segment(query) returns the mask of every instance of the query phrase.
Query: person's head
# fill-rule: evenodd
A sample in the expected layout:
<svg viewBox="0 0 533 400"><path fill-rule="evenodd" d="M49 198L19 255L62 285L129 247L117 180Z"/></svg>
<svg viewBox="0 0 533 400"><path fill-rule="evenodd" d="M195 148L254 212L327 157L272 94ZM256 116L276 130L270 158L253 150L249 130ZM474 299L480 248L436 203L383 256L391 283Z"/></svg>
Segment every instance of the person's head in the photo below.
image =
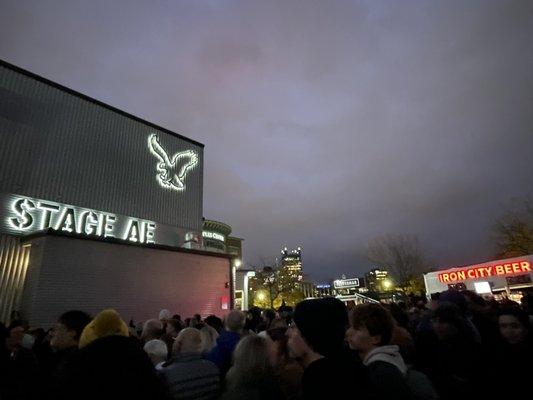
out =
<svg viewBox="0 0 533 400"><path fill-rule="evenodd" d="M276 317L276 313L275 311L270 309L267 309L263 311L262 316L263 321L267 323L267 328L268 328L270 324Z"/></svg>
<svg viewBox="0 0 533 400"><path fill-rule="evenodd" d="M505 342L511 345L519 344L523 342L531 331L531 326L528 314L518 307L512 307L510 308L505 308L500 311L498 320L500 335Z"/></svg>
<svg viewBox="0 0 533 400"><path fill-rule="evenodd" d="M467 314L468 304L465 296L463 292L453 289L449 289L440 293L438 300L438 304L447 303L451 303L458 307L460 313L464 316Z"/></svg>
<svg viewBox="0 0 533 400"><path fill-rule="evenodd" d="M200 332L198 329L188 327L180 331L174 343L173 348L173 354L178 355L187 353L200 354L202 350L202 340Z"/></svg>
<svg viewBox="0 0 533 400"><path fill-rule="evenodd" d="M462 337L462 339L470 339L471 333L468 329L466 320L462 311L455 303L443 302L438 305L433 314L432 326L435 333L439 340L449 340Z"/></svg>
<svg viewBox="0 0 533 400"><path fill-rule="evenodd" d="M72 310L61 315L53 326L51 332L50 346L56 350L61 350L72 347L78 347L80 337L84 329L91 321L91 317L85 312L76 310Z"/></svg>
<svg viewBox="0 0 533 400"><path fill-rule="evenodd" d="M168 321L167 319L166 330L166 334L169 335L174 338L177 337L178 333L180 332L182 328L181 321L174 319L169 319Z"/></svg>
<svg viewBox="0 0 533 400"><path fill-rule="evenodd" d="M153 339L157 339L161 338L163 326L160 320L155 319L151 319L144 322L143 330L141 335L141 339L145 342Z"/></svg>
<svg viewBox="0 0 533 400"><path fill-rule="evenodd" d="M214 315L210 315L204 319L204 322L208 325L212 327L219 333L223 328L223 323L221 319Z"/></svg>
<svg viewBox="0 0 533 400"><path fill-rule="evenodd" d="M167 320L171 319L171 314L169 310L167 309L162 309L159 314L159 319L162 323L166 323Z"/></svg>
<svg viewBox="0 0 533 400"><path fill-rule="evenodd" d="M168 349L166 343L158 339L154 339L149 341L144 345L143 349L147 354L154 365L156 365L166 360L168 356Z"/></svg>
<svg viewBox="0 0 533 400"><path fill-rule="evenodd" d="M365 354L378 347L388 345L391 339L394 326L394 321L390 312L379 304L371 303L357 305L352 311L350 315L350 326L346 333L346 337L350 348L357 351L361 354Z"/></svg>
<svg viewBox="0 0 533 400"><path fill-rule="evenodd" d="M129 337L129 330L126 324L115 310L111 309L107 309L97 314L95 318L85 326L79 340L79 347L82 348L95 340L107 336L112 336L116 335Z"/></svg>
<svg viewBox="0 0 533 400"><path fill-rule="evenodd" d="M226 315L225 322L226 329L231 332L241 333L244 327L245 323L245 314L238 310L232 310Z"/></svg>
<svg viewBox="0 0 533 400"><path fill-rule="evenodd" d="M292 357L301 359L306 365L311 360L321 356L327 357L332 356L338 353L342 350L348 321L347 313L345 305L339 300L334 298L324 298L320 299L315 299L305 300L297 304L294 312L293 323L288 331L288 344Z"/></svg>
<svg viewBox="0 0 533 400"><path fill-rule="evenodd" d="M131 338L113 335L97 339L85 346L68 361L68 368L65 368L64 393L75 393L76 399L85 400L103 398L112 398L134 400L159 399L167 399L167 394L164 385L156 374L155 368L147 355Z"/></svg>
<svg viewBox="0 0 533 400"><path fill-rule="evenodd" d="M202 348L201 352L204 353L211 351L216 344L216 340L219 335L215 329L209 325L206 324L200 329Z"/></svg>
<svg viewBox="0 0 533 400"><path fill-rule="evenodd" d="M228 372L227 377L228 388L232 389L244 386L252 386L255 384L260 383L272 376L273 366L272 361L273 348L271 338L255 335L249 335L240 340L234 351L233 358L233 364Z"/></svg>

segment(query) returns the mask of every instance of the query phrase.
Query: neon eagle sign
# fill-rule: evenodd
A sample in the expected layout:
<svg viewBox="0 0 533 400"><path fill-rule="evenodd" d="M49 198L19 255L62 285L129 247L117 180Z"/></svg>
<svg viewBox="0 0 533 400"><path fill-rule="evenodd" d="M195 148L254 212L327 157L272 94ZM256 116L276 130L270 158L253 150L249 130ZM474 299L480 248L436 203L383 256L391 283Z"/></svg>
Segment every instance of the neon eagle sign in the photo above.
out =
<svg viewBox="0 0 533 400"><path fill-rule="evenodd" d="M157 157L159 161L156 166L158 172L157 179L160 185L165 188L180 191L185 190L185 181L188 171L194 168L198 162L198 156L193 150L188 150L174 154L172 158L169 157L168 153L164 150L159 141L157 134L151 134L148 139L148 145L152 154Z"/></svg>

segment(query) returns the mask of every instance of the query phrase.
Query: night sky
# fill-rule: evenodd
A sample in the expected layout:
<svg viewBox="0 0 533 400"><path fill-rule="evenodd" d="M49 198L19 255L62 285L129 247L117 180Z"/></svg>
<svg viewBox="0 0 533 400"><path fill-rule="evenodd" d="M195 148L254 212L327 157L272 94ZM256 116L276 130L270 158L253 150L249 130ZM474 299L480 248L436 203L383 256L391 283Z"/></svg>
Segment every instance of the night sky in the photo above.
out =
<svg viewBox="0 0 533 400"><path fill-rule="evenodd" d="M533 1L330 1L200 1L44 1L0 0L0 58L9 62L205 144L204 217L231 224L234 234L245 239L245 264L259 264L277 257L282 246L303 248L304 271L317 282L341 275L358 276L370 268L365 248L370 239L381 234L418 234L422 251L435 266L446 267L490 260L494 254L492 224L511 205L533 196Z"/></svg>

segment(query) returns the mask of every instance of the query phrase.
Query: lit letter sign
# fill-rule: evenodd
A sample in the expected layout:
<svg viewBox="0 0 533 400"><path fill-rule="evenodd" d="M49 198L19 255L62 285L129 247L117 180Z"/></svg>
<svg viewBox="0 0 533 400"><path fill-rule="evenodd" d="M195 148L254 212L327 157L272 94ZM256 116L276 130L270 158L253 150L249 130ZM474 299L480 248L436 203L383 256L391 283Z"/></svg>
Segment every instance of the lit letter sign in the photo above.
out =
<svg viewBox="0 0 533 400"><path fill-rule="evenodd" d="M158 172L157 177L158 182L162 187L179 191L186 189L184 183L188 170L194 168L198 162L198 156L194 151L190 150L176 153L171 159L166 151L161 147L157 134L150 134L148 141L148 145L152 154L156 156L159 161L156 166Z"/></svg>
<svg viewBox="0 0 533 400"><path fill-rule="evenodd" d="M522 260L512 263L490 265L486 267L472 267L458 270L443 272L438 275L438 280L443 283L450 283L464 281L470 279L474 279L485 278L495 276L506 276L531 272L531 263L525 260Z"/></svg>
<svg viewBox="0 0 533 400"><path fill-rule="evenodd" d="M205 231L203 231L202 234L203 237L220 241L225 242L225 237L222 235L215 232Z"/></svg>
<svg viewBox="0 0 533 400"><path fill-rule="evenodd" d="M11 215L8 216L7 221L12 231L24 233L34 232L45 229L49 229L93 237L114 237L140 244L155 243L156 223L149 221L129 217L57 203L24 197L12 197L10 208Z"/></svg>
<svg viewBox="0 0 533 400"><path fill-rule="evenodd" d="M359 279L357 278L353 278L351 279L343 279L335 280L334 283L334 288L337 289L342 289L355 288L359 287Z"/></svg>

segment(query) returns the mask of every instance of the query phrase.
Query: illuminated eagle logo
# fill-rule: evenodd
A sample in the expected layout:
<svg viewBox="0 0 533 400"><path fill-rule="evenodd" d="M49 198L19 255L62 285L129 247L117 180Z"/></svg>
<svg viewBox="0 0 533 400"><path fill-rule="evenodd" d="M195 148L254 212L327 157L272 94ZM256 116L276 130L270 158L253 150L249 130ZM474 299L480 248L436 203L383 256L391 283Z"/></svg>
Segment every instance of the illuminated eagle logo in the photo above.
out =
<svg viewBox="0 0 533 400"><path fill-rule="evenodd" d="M171 160L167 153L162 147L156 134L150 134L148 141L148 145L151 153L157 157L159 161L156 166L158 172L157 179L161 186L167 188L179 191L184 190L185 186L184 182L188 171L197 165L198 161L198 155L193 151L191 150L175 153Z"/></svg>

